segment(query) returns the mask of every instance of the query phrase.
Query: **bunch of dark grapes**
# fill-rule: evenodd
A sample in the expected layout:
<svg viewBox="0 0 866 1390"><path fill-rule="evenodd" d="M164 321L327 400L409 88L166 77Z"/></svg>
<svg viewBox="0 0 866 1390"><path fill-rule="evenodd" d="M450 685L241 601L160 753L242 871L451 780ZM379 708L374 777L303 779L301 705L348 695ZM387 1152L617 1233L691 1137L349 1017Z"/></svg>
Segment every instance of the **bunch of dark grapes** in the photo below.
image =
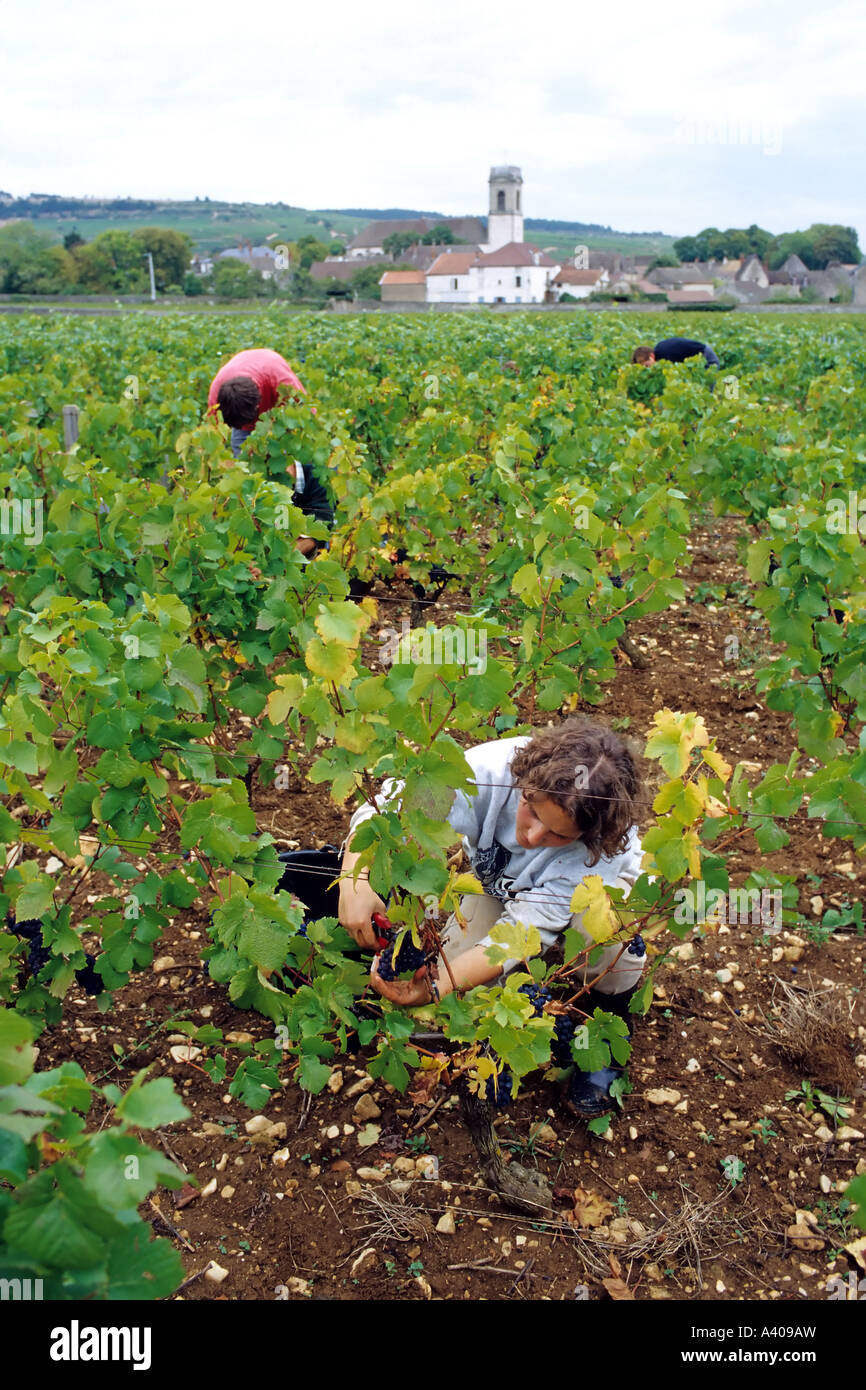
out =
<svg viewBox="0 0 866 1390"><path fill-rule="evenodd" d="M576 1023L572 1018L566 1015L560 1015L555 1018L554 1033L551 1048L551 1058L556 1065L563 1068L572 1064L573 1060L571 1045L576 1029Z"/></svg>
<svg viewBox="0 0 866 1390"><path fill-rule="evenodd" d="M398 975L406 971L415 971L424 965L426 957L423 948L416 946L408 931L403 940L396 958L394 954L394 943L392 942L381 954L378 967L378 972L381 978L387 982L393 981Z"/></svg>
<svg viewBox="0 0 866 1390"><path fill-rule="evenodd" d="M41 931L30 940L28 959L29 967L34 976L38 975L50 959L51 951L43 946Z"/></svg>
<svg viewBox="0 0 866 1390"><path fill-rule="evenodd" d="M646 954L646 946L644 941L640 934L636 934L628 946L627 953L631 954L639 958Z"/></svg>
<svg viewBox="0 0 866 1390"><path fill-rule="evenodd" d="M610 576L612 586L618 589L623 589L623 581L621 576L615 574Z"/></svg>
<svg viewBox="0 0 866 1390"><path fill-rule="evenodd" d="M29 967L34 976L38 974L50 958L52 952L44 947L42 935L42 920L15 921L14 914L8 913L6 921L7 929L18 936L24 938L29 942L28 960Z"/></svg>
<svg viewBox="0 0 866 1390"><path fill-rule="evenodd" d="M533 983L528 983L519 987L519 992L527 995L533 1007L533 1015L538 1018L542 1015L545 1004L552 1000L552 994L550 990L543 986Z"/></svg>
<svg viewBox="0 0 866 1390"><path fill-rule="evenodd" d="M88 995L97 995L103 992L105 987L103 979L95 970L95 957L85 952L86 966L80 970L76 971L76 980Z"/></svg>
<svg viewBox="0 0 866 1390"><path fill-rule="evenodd" d="M45 947L42 934L42 923L39 919L19 922L15 921L11 913L7 917L7 929L29 942L28 963L33 976L37 976L51 958L51 950ZM90 995L99 995L104 989L104 982L94 969L95 957L85 952L85 967L75 973L77 982Z"/></svg>
<svg viewBox="0 0 866 1390"><path fill-rule="evenodd" d="M32 941L38 938L41 944L41 929L42 925L41 920L18 922L15 921L14 916L10 913L7 917L7 929L11 932Z"/></svg>
<svg viewBox="0 0 866 1390"><path fill-rule="evenodd" d="M484 1097L487 1102L501 1108L507 1107L511 1103L513 1084L513 1073L505 1067L495 1078L490 1076L487 1080Z"/></svg>

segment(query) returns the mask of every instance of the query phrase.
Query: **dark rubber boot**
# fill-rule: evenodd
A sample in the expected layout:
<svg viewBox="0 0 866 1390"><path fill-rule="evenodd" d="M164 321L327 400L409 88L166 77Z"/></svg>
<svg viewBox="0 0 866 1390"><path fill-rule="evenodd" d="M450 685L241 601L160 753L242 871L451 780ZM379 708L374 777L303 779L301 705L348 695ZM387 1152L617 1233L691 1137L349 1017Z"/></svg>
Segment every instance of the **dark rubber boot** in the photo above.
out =
<svg viewBox="0 0 866 1390"><path fill-rule="evenodd" d="M613 1083L623 1076L625 1068L614 1064L589 1074L576 1068L569 1083L566 1098L566 1105L570 1112L580 1119L592 1119L611 1111L617 1102L612 1098L610 1089ZM634 1015L629 1013L628 1006L637 986L619 994L606 995L594 990L590 991L584 1010L591 1014L596 1007L620 1017L628 1026L630 1039Z"/></svg>

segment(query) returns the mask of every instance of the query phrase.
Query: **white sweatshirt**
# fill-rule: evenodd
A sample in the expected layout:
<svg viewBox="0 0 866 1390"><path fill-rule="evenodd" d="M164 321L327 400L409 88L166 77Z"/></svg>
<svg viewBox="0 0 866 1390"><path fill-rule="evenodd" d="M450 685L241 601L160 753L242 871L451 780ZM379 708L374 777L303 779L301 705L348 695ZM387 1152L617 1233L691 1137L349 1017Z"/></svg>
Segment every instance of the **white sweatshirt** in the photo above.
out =
<svg viewBox="0 0 866 1390"><path fill-rule="evenodd" d="M571 916L570 901L575 888L588 874L599 875L605 884L613 886L619 877L633 884L641 872L642 851L636 827L630 830L626 851L609 859L604 856L590 868L585 846L579 840L566 846L537 849L520 847L515 837L515 821L521 791L512 780L510 765L513 754L531 740L527 737L501 739L478 745L465 752L478 790L472 796L457 791L447 819L463 840L474 874L480 879L486 893L504 902L500 920L537 926L545 950L555 943L556 938L569 924ZM356 827L376 813L367 803L352 815L348 840L349 846ZM382 786L382 800L391 803L398 799L403 784L390 778Z"/></svg>

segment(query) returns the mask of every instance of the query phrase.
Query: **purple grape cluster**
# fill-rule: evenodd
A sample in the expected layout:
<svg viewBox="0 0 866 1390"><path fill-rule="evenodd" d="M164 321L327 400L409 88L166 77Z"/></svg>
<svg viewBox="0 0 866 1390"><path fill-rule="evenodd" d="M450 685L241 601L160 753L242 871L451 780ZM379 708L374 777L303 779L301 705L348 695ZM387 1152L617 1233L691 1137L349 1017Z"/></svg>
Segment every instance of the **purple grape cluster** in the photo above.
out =
<svg viewBox="0 0 866 1390"><path fill-rule="evenodd" d="M487 1080L484 1097L487 1102L501 1108L507 1107L511 1103L513 1086L513 1074L510 1069L505 1068L495 1078L490 1076Z"/></svg>
<svg viewBox="0 0 866 1390"><path fill-rule="evenodd" d="M16 922L13 914L9 913L6 920L7 930L25 939L32 940L38 936L41 942L41 929L42 925L41 920Z"/></svg>
<svg viewBox="0 0 866 1390"><path fill-rule="evenodd" d="M426 957L423 948L416 946L408 931L401 944L399 952L395 959L393 942L381 954L378 967L378 972L381 978L387 982L393 981L399 974L410 970L414 972L424 964Z"/></svg>
<svg viewBox="0 0 866 1390"><path fill-rule="evenodd" d="M37 976L51 958L51 950L44 945L42 933L42 923L40 919L17 922L11 912L7 917L6 924L9 931L29 941L28 964L33 975ZM85 967L75 972L76 980L88 995L99 995L104 989L104 980L95 970L95 957L85 952Z"/></svg>
<svg viewBox="0 0 866 1390"><path fill-rule="evenodd" d="M33 975L37 976L51 958L51 953L49 949L44 947L41 933L31 939L28 955L28 964Z"/></svg>
<svg viewBox="0 0 866 1390"><path fill-rule="evenodd" d="M551 1046L551 1059L558 1066L563 1068L572 1064L573 1060L571 1045L576 1029L576 1022L567 1015L560 1015L555 1018L554 1033Z"/></svg>
<svg viewBox="0 0 866 1390"><path fill-rule="evenodd" d="M623 581L620 575L612 574L610 578L612 586L618 589L623 589Z"/></svg>
<svg viewBox="0 0 866 1390"><path fill-rule="evenodd" d="M13 933L29 942L28 961L29 968L34 976L38 975L50 958L52 952L44 946L42 934L42 923L40 919L23 921L16 921L13 913L9 912L6 921L7 930Z"/></svg>
<svg viewBox="0 0 866 1390"><path fill-rule="evenodd" d="M95 957L89 953L85 953L86 965L80 970L76 971L76 980L88 995L95 996L103 992L105 987L103 979L95 970Z"/></svg>
<svg viewBox="0 0 866 1390"><path fill-rule="evenodd" d="M637 933L628 946L627 953L631 954L639 958L643 957L646 953L646 945L641 935Z"/></svg>
<svg viewBox="0 0 866 1390"><path fill-rule="evenodd" d="M551 991L545 987L534 983L528 983L519 987L518 992L527 995L533 1007L533 1015L538 1018L542 1015L545 1004L553 999Z"/></svg>

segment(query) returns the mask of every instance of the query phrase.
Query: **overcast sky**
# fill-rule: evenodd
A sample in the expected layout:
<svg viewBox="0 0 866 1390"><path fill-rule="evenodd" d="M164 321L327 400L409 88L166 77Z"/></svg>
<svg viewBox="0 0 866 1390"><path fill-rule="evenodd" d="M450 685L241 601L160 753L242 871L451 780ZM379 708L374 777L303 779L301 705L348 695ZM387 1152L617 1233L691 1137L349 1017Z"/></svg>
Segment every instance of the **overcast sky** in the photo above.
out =
<svg viewBox="0 0 866 1390"><path fill-rule="evenodd" d="M863 115L866 102L866 5L856 0L715 0L710 6L677 0L658 5L621 0L615 5L501 0L484 8L459 0L414 7L410 0L250 4L195 0L0 0L0 187L20 196L32 191L87 195L279 201L307 207L416 207L451 214L485 214L489 166L507 161L522 167L526 215L598 222L629 231L658 230L676 234L756 222L776 233L824 221L856 226L866 248L866 164Z"/></svg>

